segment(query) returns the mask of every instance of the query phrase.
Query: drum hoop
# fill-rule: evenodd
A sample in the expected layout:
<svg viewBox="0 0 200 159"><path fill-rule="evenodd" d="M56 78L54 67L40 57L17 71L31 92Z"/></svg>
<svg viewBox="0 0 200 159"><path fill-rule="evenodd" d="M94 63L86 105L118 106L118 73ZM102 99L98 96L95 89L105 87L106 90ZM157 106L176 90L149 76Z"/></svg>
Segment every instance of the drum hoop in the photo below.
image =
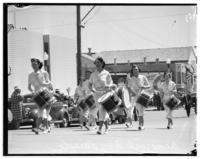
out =
<svg viewBox="0 0 200 159"><path fill-rule="evenodd" d="M142 92L138 97L136 101L137 104L139 99L142 95L142 94L146 95L150 98L147 99L147 101L146 105L142 105L145 107L147 107L149 103L151 98L149 94L144 92ZM145 97L145 99L146 99L146 98ZM140 103L139 102L139 104L140 104Z"/></svg>
<svg viewBox="0 0 200 159"><path fill-rule="evenodd" d="M52 98L54 97L52 97L49 101L45 101L42 97L41 100L45 103L43 106L40 106L35 102L38 106L39 107L46 107L48 104L49 103L53 100ZM35 100L36 97L39 96L41 97L40 94L42 92L39 92L40 90L35 94L37 95L34 95L33 99ZM45 90L49 91L47 89ZM44 91L44 90L43 89L43 91ZM49 93L50 92L48 92L48 93Z"/></svg>
<svg viewBox="0 0 200 159"><path fill-rule="evenodd" d="M45 101L45 103L42 107L46 105L46 102L42 97L41 99L44 103ZM36 97L41 95L38 94L32 98L35 100ZM36 102L35 103L40 107Z"/></svg>
<svg viewBox="0 0 200 159"><path fill-rule="evenodd" d="M85 109L89 106L84 102L84 98L79 104L79 106L83 109ZM83 108L80 106L81 104L85 105L85 108Z"/></svg>
<svg viewBox="0 0 200 159"><path fill-rule="evenodd" d="M109 110L106 109L106 110L108 113L112 112L117 108L115 102L112 100L109 101L114 105L116 106L111 109ZM108 101L107 99L106 101L101 103L104 107L103 103L104 104L107 100Z"/></svg>
<svg viewBox="0 0 200 159"><path fill-rule="evenodd" d="M108 92L104 94L98 100L99 103L103 103L106 102L109 99L108 97L111 97L112 94L112 92ZM106 98L107 97L107 98ZM104 99L104 100L103 100Z"/></svg>
<svg viewBox="0 0 200 159"><path fill-rule="evenodd" d="M86 97L86 100L94 96L92 95L90 95Z"/></svg>

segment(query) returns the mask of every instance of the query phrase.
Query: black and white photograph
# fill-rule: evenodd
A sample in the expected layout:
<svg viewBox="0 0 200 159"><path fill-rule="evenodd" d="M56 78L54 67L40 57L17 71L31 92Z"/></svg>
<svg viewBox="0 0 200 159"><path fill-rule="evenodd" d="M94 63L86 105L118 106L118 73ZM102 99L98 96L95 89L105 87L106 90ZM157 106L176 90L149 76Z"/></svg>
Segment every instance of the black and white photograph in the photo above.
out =
<svg viewBox="0 0 200 159"><path fill-rule="evenodd" d="M3 3L3 99L3 156L10 156L122 156L197 156L197 126L197 34L198 4L193 2L189 3L88 3L58 3L19 3L13 2Z"/></svg>

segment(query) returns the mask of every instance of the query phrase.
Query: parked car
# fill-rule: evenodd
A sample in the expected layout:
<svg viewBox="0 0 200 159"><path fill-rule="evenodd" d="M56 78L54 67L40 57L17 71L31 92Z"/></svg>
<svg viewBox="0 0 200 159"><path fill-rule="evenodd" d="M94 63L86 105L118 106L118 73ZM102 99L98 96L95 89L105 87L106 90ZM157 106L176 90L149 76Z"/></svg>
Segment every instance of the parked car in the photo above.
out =
<svg viewBox="0 0 200 159"><path fill-rule="evenodd" d="M79 111L75 104L73 103L73 99L69 97L69 98L64 101L56 101L52 106L50 112L50 114L52 118L51 123L53 123L59 126L60 127L66 127L73 123L78 123L79 121ZM38 117L37 115L38 109L38 107L33 100L33 95L31 94L26 94L28 95L24 95L24 98L22 108L22 115L23 119L22 119L21 123L17 124L12 122L10 123L9 124L9 128L12 129L18 129L20 125L21 126L28 125L32 125L33 128L34 126L35 128L36 124L35 122Z"/></svg>

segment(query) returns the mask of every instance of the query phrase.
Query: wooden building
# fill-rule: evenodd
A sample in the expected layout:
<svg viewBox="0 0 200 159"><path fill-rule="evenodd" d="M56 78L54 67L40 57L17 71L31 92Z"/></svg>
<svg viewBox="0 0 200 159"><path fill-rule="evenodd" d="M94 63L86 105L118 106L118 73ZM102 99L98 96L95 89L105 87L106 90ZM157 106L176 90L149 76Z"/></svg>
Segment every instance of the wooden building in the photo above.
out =
<svg viewBox="0 0 200 159"><path fill-rule="evenodd" d="M186 89L196 89L194 87L196 80L196 69L197 59L195 51L195 47L190 46L188 47L182 47L166 48L148 49L128 50L106 51L91 55L94 59L99 56L105 60L106 64L106 69L110 72L115 83L120 77L125 78L130 70L131 68L131 64L135 64L138 65L142 73L152 80L156 75L164 72L169 69L172 73L173 79L177 84L178 88L184 88L189 87Z"/></svg>

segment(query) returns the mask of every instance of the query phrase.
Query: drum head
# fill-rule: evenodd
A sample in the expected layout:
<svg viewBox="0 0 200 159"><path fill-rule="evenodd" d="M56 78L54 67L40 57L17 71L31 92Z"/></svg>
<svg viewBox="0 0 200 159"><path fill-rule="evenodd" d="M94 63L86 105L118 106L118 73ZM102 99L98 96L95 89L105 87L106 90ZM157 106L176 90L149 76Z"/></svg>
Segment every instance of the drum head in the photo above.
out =
<svg viewBox="0 0 200 159"><path fill-rule="evenodd" d="M145 107L147 107L149 103L150 99L150 95L148 93L144 92L142 93L141 93L136 102Z"/></svg>
<svg viewBox="0 0 200 159"><path fill-rule="evenodd" d="M79 104L79 105L83 110L87 108L88 105L86 104L84 100L82 100Z"/></svg>
<svg viewBox="0 0 200 159"><path fill-rule="evenodd" d="M132 104L131 103L130 97L128 89L125 88L124 87L122 96L123 98L122 97L123 103L126 108L130 108Z"/></svg>
<svg viewBox="0 0 200 159"><path fill-rule="evenodd" d="M94 105L95 101L93 95L91 95L87 97L85 101L86 104L90 107L92 107Z"/></svg>
<svg viewBox="0 0 200 159"><path fill-rule="evenodd" d="M111 92L109 92L105 94L98 99L98 102L101 103L105 102L107 99L110 99L108 98L114 94Z"/></svg>

